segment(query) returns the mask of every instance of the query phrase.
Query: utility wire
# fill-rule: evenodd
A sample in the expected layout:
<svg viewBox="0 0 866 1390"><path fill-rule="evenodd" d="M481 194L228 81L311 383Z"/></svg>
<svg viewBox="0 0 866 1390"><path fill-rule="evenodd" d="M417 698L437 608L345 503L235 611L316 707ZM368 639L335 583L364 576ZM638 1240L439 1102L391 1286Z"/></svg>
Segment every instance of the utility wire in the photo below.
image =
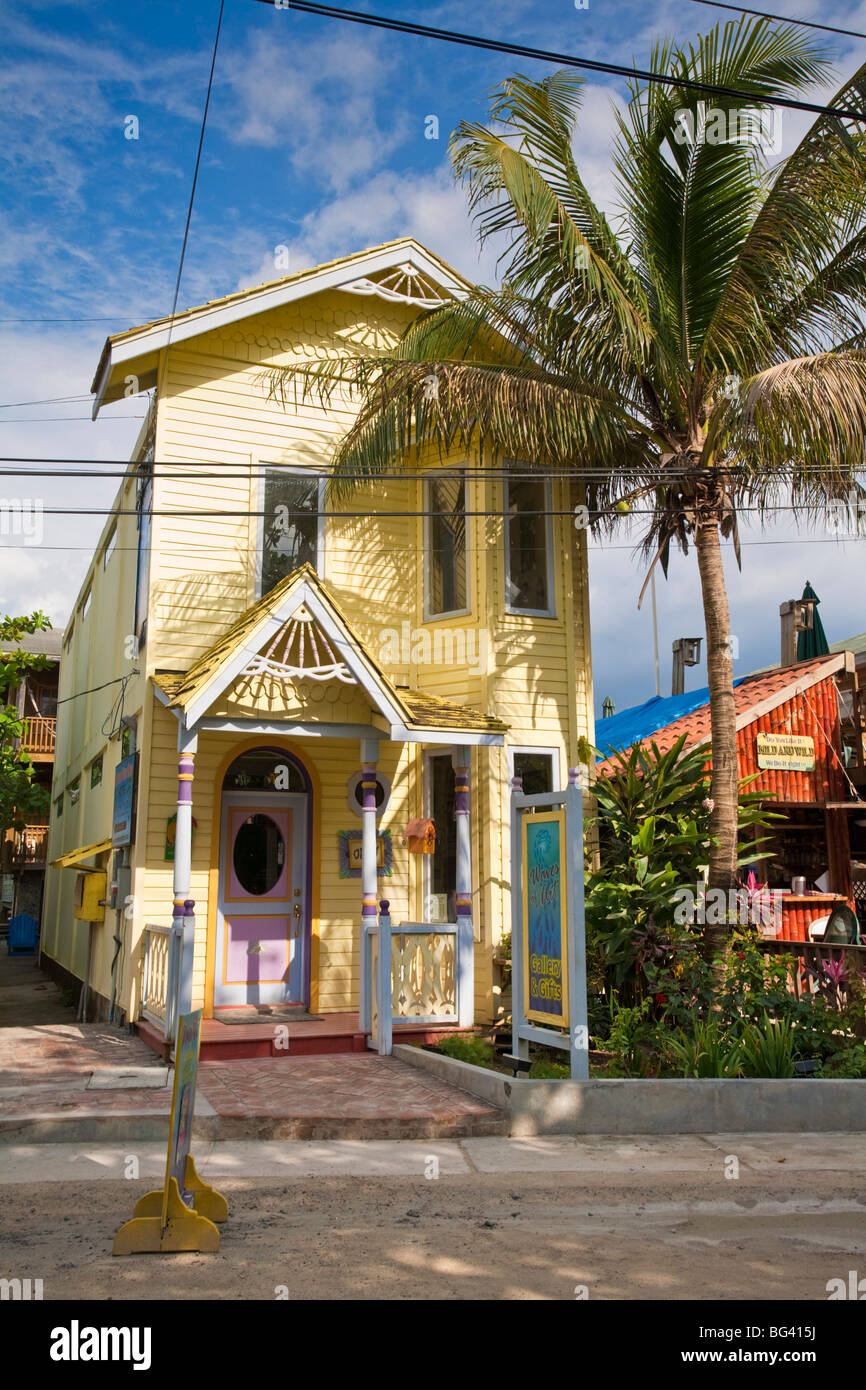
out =
<svg viewBox="0 0 866 1390"><path fill-rule="evenodd" d="M573 55L494 40L460 32L421 25L377 15L363 14L335 7L310 3L306 0L287 0L280 8L426 38L568 66L685 90L724 96L768 106L777 106L853 120L862 123L866 122L866 109L860 110L844 107L832 107L777 96L770 99L742 89L702 82L694 79L577 57ZM256 0L256 2L274 8L274 0Z"/></svg>
<svg viewBox="0 0 866 1390"><path fill-rule="evenodd" d="M206 98L203 113L198 147L187 213L183 240L171 313L169 320L166 348L170 343L171 333L176 312L192 214L211 95L225 0L220 0L219 17L214 42Z"/></svg>
<svg viewBox="0 0 866 1390"><path fill-rule="evenodd" d="M721 0L691 0L691 2L786 23L802 27L807 27L848 37L866 38L866 33L841 28L816 22L765 12L725 3Z"/></svg>

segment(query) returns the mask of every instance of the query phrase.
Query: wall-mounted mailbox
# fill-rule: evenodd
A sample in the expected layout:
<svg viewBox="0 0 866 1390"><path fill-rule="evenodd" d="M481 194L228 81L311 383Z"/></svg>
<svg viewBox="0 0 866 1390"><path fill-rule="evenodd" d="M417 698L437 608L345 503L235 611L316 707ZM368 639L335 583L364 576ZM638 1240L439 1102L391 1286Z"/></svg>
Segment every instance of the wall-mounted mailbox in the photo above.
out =
<svg viewBox="0 0 866 1390"><path fill-rule="evenodd" d="M90 921L102 921L105 909L101 902L106 898L107 876L105 871L80 872L76 879L74 917L79 920Z"/></svg>

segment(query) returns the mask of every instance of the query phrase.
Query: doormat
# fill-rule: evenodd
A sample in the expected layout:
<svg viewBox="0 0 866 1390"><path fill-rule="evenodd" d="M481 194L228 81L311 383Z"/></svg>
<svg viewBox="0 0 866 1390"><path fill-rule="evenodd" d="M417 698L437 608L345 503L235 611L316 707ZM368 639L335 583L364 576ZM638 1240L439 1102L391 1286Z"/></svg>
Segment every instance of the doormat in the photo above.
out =
<svg viewBox="0 0 866 1390"><path fill-rule="evenodd" d="M298 1022L323 1021L323 1016L313 1015L306 1011L295 1007L278 1005L270 1006L256 1006L250 1005L231 1009L230 1013L215 1012L213 1021L232 1025L274 1022L286 1023Z"/></svg>

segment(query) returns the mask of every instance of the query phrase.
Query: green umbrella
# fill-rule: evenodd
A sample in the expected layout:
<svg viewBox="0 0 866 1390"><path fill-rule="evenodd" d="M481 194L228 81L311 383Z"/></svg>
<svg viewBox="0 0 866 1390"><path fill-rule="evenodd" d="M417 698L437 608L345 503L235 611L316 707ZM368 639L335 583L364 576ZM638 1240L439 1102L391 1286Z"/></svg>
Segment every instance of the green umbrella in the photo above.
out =
<svg viewBox="0 0 866 1390"><path fill-rule="evenodd" d="M829 654L829 647L821 618L817 610L820 600L807 579L801 600L813 600L813 628L798 632L797 639L797 660L801 661Z"/></svg>

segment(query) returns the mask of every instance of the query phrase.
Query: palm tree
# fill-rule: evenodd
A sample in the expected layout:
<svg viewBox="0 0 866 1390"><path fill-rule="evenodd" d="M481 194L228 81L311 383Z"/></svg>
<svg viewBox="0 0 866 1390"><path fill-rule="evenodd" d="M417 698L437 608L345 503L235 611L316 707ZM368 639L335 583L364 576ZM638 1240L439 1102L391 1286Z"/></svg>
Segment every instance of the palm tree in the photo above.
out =
<svg viewBox="0 0 866 1390"><path fill-rule="evenodd" d="M357 420L336 451L330 487L338 495L392 467L413 446L470 444L573 474L573 500L586 502L595 531L612 530L629 506L648 517L641 547L667 573L671 543L696 549L706 627L712 742L710 886L727 890L735 884L737 843L737 758L729 611L720 540L731 537L738 564L737 509L764 511L782 498L812 517L849 491L863 462L866 433L866 66L844 85L832 105L864 112L862 119L823 114L787 158L771 168L759 142L736 138L743 100L732 95L701 96L687 81L749 93L753 110L767 115L774 99L795 97L830 74L819 48L793 28L745 18L715 28L694 46L656 45L651 70L675 79L673 85L632 81L613 152L620 217L615 227L587 192L574 151L582 78L565 70L537 82L516 74L493 93L489 124L461 123L449 146L455 174L466 185L480 240L506 237L501 289L476 288L465 300L431 312L411 325L395 353L328 362L304 376L304 388L327 398L338 380L363 397ZM271 391L283 396L293 369L273 374ZM724 947L725 927L707 930L710 952Z"/></svg>

